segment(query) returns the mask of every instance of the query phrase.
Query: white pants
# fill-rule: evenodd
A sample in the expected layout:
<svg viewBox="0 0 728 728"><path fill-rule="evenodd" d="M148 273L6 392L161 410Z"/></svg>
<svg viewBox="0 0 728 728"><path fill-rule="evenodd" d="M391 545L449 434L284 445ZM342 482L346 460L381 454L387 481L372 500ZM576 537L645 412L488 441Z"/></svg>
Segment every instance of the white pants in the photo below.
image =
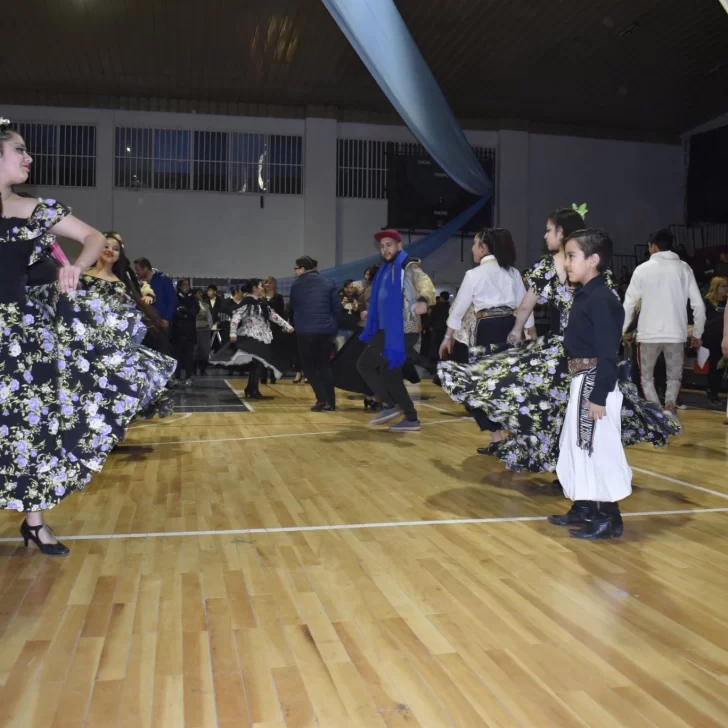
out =
<svg viewBox="0 0 728 728"><path fill-rule="evenodd" d="M577 375L572 378L569 401L560 437L560 449L556 472L567 499L576 500L615 502L623 499L631 494L632 472L627 462L621 438L621 415L622 395L618 388L608 395L606 403L606 417L595 422L592 454L577 445L579 426L579 412L581 405L581 386L583 375Z"/></svg>
<svg viewBox="0 0 728 728"><path fill-rule="evenodd" d="M647 342L638 344L638 354L642 386L645 398L649 401L661 405L655 386L654 377L654 370L660 354L664 355L666 370L666 388L665 403L675 405L680 391L685 358L685 343L671 343Z"/></svg>

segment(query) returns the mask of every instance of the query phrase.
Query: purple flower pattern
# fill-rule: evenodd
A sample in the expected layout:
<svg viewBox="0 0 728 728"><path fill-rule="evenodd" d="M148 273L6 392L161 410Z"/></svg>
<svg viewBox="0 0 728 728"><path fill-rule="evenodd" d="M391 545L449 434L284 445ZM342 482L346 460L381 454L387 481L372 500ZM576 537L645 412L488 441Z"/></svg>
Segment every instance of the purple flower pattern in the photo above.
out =
<svg viewBox="0 0 728 728"><path fill-rule="evenodd" d="M470 349L470 362L466 365L446 361L439 365L439 374L444 389L454 400L472 408L482 409L488 417L510 431L507 441L499 448L497 456L513 471L554 472L558 456L559 435L562 427L568 401L570 379L562 334L555 332L531 342L524 342L513 348L496 353L482 347ZM666 445L668 434L676 434L665 417L640 398L633 384L620 381L619 386L623 396L622 423L622 437L625 445L649 442L658 447ZM556 308L563 331L566 327L573 297L571 289L560 282L553 260L550 256L539 261L526 275L527 283L540 301ZM610 273L606 276L614 289Z"/></svg>
<svg viewBox="0 0 728 728"><path fill-rule="evenodd" d="M141 409L163 395L166 382L174 369L174 361L137 345L128 332L144 330L141 315L121 285L83 278L83 289L78 296L61 296L55 284L26 288L26 300L0 304L0 366L0 402L0 508L23 512L50 509L71 493L81 489L103 465L107 457ZM50 229L71 212L53 200L39 203L26 222L9 225L0 220L0 247L13 246L13 260L27 260L27 266L40 260L54 239ZM105 319L114 313L115 326L109 328ZM91 432L91 418L101 420L97 429ZM91 415L85 404L92 403L96 409ZM99 323L91 317L98 311L102 315ZM103 378L108 388L100 386Z"/></svg>

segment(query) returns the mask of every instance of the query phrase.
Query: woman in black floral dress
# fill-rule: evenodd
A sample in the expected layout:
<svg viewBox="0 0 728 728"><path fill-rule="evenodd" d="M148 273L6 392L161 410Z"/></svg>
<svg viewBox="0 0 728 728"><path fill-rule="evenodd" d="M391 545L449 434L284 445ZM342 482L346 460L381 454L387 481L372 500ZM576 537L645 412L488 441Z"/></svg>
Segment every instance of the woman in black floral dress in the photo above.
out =
<svg viewBox="0 0 728 728"><path fill-rule="evenodd" d="M74 265L63 266L58 273L58 282L52 286L61 296L75 289L82 271L97 260L104 248L105 242L102 234L71 215L69 210L51 200L41 202L14 194L13 186L27 182L32 162L21 136L10 129L7 120L0 119L0 328L2 335L0 342L0 508L27 514L20 530L25 542L34 541L43 553L63 556L69 552L44 524L43 511L55 506L68 494L83 487L91 476L91 469L76 453L78 431L67 427L76 410L91 404L95 392L64 389L57 375L67 357L55 327L57 312L51 307L40 303L26 286L28 267L41 259L54 240L54 232L83 243L83 250ZM105 423L100 422L98 430L100 440L106 445Z"/></svg>
<svg viewBox="0 0 728 728"><path fill-rule="evenodd" d="M123 242L114 234L106 233L106 248L96 264L82 275L78 291L68 294L73 302L76 319L85 325L87 332L84 342L87 347L91 342L99 349L123 355L123 365L118 371L118 376L124 380L131 391L139 395L130 400L120 398L109 407L117 417L122 417L124 429L129 425L134 417L148 419L157 414L162 418L172 413L173 407L167 393L166 385L173 375L177 364L176 360L140 344L149 331L161 331L163 324L155 309L144 302L139 284L128 260ZM109 373L104 357L94 361L96 368L94 382ZM67 376L74 370L68 364L63 371ZM62 319L58 325L65 330L65 323Z"/></svg>
<svg viewBox="0 0 728 728"><path fill-rule="evenodd" d="M509 431L509 436L493 454L503 460L507 468L515 471L554 472L558 457L559 437L567 404L569 387L568 363L563 344L563 332L566 327L572 300L572 291L564 270L563 238L584 227L584 219L573 208L554 211L548 220L545 238L550 254L536 263L526 277L529 290L517 312L515 327L508 340L514 344L521 341L525 322L537 303L549 305L551 312L551 329L550 334L494 355L478 346L470 350L470 363L465 365L445 361L438 366L443 388L454 400L473 408L482 409L487 417ZM657 448L666 444L668 434L678 434L660 411L640 398L632 383L619 382L623 397L622 420L622 438L625 445L650 442Z"/></svg>

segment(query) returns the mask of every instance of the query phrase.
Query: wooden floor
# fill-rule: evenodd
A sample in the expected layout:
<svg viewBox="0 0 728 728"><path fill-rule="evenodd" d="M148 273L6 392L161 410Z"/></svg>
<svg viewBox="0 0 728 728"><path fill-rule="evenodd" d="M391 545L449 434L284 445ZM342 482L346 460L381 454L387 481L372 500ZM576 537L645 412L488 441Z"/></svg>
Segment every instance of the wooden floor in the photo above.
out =
<svg viewBox="0 0 728 728"><path fill-rule="evenodd" d="M551 490L550 477L508 474L498 461L474 454L483 439L440 390L422 385L421 434L395 435L368 427L361 403L342 396L337 413L312 415L309 388L284 382L267 391L277 398L255 405L255 413L183 414L135 426L87 491L66 499L48 519L72 549L67 559L50 559L19 543L17 514L0 513L0 725L45 728L241 728L498 726L725 728L728 724L728 429L720 412L682 412L686 432L665 450L631 449L635 494L625 503L625 538L612 542L577 542L542 519L569 506Z"/></svg>

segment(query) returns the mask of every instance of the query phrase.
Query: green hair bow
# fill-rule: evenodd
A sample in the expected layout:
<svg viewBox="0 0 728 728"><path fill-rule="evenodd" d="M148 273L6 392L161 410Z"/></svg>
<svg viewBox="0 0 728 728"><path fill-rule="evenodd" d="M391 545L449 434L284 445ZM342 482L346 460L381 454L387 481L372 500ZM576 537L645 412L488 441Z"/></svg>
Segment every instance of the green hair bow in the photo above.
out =
<svg viewBox="0 0 728 728"><path fill-rule="evenodd" d="M583 203L577 207L576 203L572 203L572 210L578 214L584 219L588 213L587 203Z"/></svg>

